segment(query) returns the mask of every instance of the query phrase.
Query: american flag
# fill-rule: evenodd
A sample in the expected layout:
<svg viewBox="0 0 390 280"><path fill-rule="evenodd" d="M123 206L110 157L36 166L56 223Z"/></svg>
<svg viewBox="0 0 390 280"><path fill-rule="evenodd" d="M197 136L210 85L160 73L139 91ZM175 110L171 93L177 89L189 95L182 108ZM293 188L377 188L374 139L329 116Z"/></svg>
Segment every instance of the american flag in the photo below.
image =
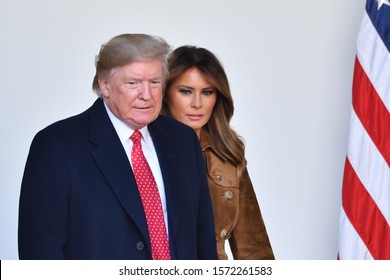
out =
<svg viewBox="0 0 390 280"><path fill-rule="evenodd" d="M342 207L340 215L339 240L339 259L360 259L377 260L390 259L390 135L390 5L389 0L367 0L357 41L357 51L352 89L352 105L348 149L345 166L342 190Z"/></svg>

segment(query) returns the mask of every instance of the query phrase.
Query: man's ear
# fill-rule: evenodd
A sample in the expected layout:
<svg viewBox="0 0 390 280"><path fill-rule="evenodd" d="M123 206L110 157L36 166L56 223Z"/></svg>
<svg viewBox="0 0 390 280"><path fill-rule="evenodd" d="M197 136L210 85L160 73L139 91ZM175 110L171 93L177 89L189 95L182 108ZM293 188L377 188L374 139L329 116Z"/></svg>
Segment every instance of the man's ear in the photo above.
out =
<svg viewBox="0 0 390 280"><path fill-rule="evenodd" d="M100 76L98 77L98 81L101 93L102 93L102 97L109 98L110 94L110 86L108 80Z"/></svg>

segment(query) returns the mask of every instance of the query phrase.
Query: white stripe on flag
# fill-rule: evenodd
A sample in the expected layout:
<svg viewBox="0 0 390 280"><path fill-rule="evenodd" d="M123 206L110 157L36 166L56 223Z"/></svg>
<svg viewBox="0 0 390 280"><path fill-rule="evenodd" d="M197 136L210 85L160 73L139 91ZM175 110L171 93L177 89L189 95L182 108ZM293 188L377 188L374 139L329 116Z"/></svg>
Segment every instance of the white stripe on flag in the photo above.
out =
<svg viewBox="0 0 390 280"><path fill-rule="evenodd" d="M352 111L351 116L350 131L348 149L348 157L352 166L354 169L360 180L371 196L384 216L388 224L390 224L390 169L389 167L368 135L354 111Z"/></svg>
<svg viewBox="0 0 390 280"><path fill-rule="evenodd" d="M341 209L340 220L340 228L344 228L339 238L339 258L343 260L360 259L372 260L373 258L367 249L365 245L353 227L346 215L343 209Z"/></svg>
<svg viewBox="0 0 390 280"><path fill-rule="evenodd" d="M365 72L382 100L385 104L386 108L390 113L390 81L389 83L390 75L390 55L388 50L379 36L368 15L364 13L360 30L357 41L357 56Z"/></svg>

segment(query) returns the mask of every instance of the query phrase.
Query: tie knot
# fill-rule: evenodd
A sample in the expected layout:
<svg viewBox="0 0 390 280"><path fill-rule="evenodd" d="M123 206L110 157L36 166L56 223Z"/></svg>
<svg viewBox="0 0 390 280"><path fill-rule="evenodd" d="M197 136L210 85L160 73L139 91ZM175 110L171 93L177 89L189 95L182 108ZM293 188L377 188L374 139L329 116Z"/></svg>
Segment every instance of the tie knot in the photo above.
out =
<svg viewBox="0 0 390 280"><path fill-rule="evenodd" d="M131 136L130 135L130 139L134 142L132 143L140 143L141 138L141 134L139 130L135 130Z"/></svg>

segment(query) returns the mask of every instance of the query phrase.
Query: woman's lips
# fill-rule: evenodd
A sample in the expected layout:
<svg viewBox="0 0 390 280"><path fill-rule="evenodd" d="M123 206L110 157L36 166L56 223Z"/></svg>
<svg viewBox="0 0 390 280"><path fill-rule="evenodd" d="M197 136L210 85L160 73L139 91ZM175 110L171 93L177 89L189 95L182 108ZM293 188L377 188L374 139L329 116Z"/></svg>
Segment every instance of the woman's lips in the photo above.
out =
<svg viewBox="0 0 390 280"><path fill-rule="evenodd" d="M187 117L192 120L198 120L202 118L204 116L201 114L187 114Z"/></svg>

